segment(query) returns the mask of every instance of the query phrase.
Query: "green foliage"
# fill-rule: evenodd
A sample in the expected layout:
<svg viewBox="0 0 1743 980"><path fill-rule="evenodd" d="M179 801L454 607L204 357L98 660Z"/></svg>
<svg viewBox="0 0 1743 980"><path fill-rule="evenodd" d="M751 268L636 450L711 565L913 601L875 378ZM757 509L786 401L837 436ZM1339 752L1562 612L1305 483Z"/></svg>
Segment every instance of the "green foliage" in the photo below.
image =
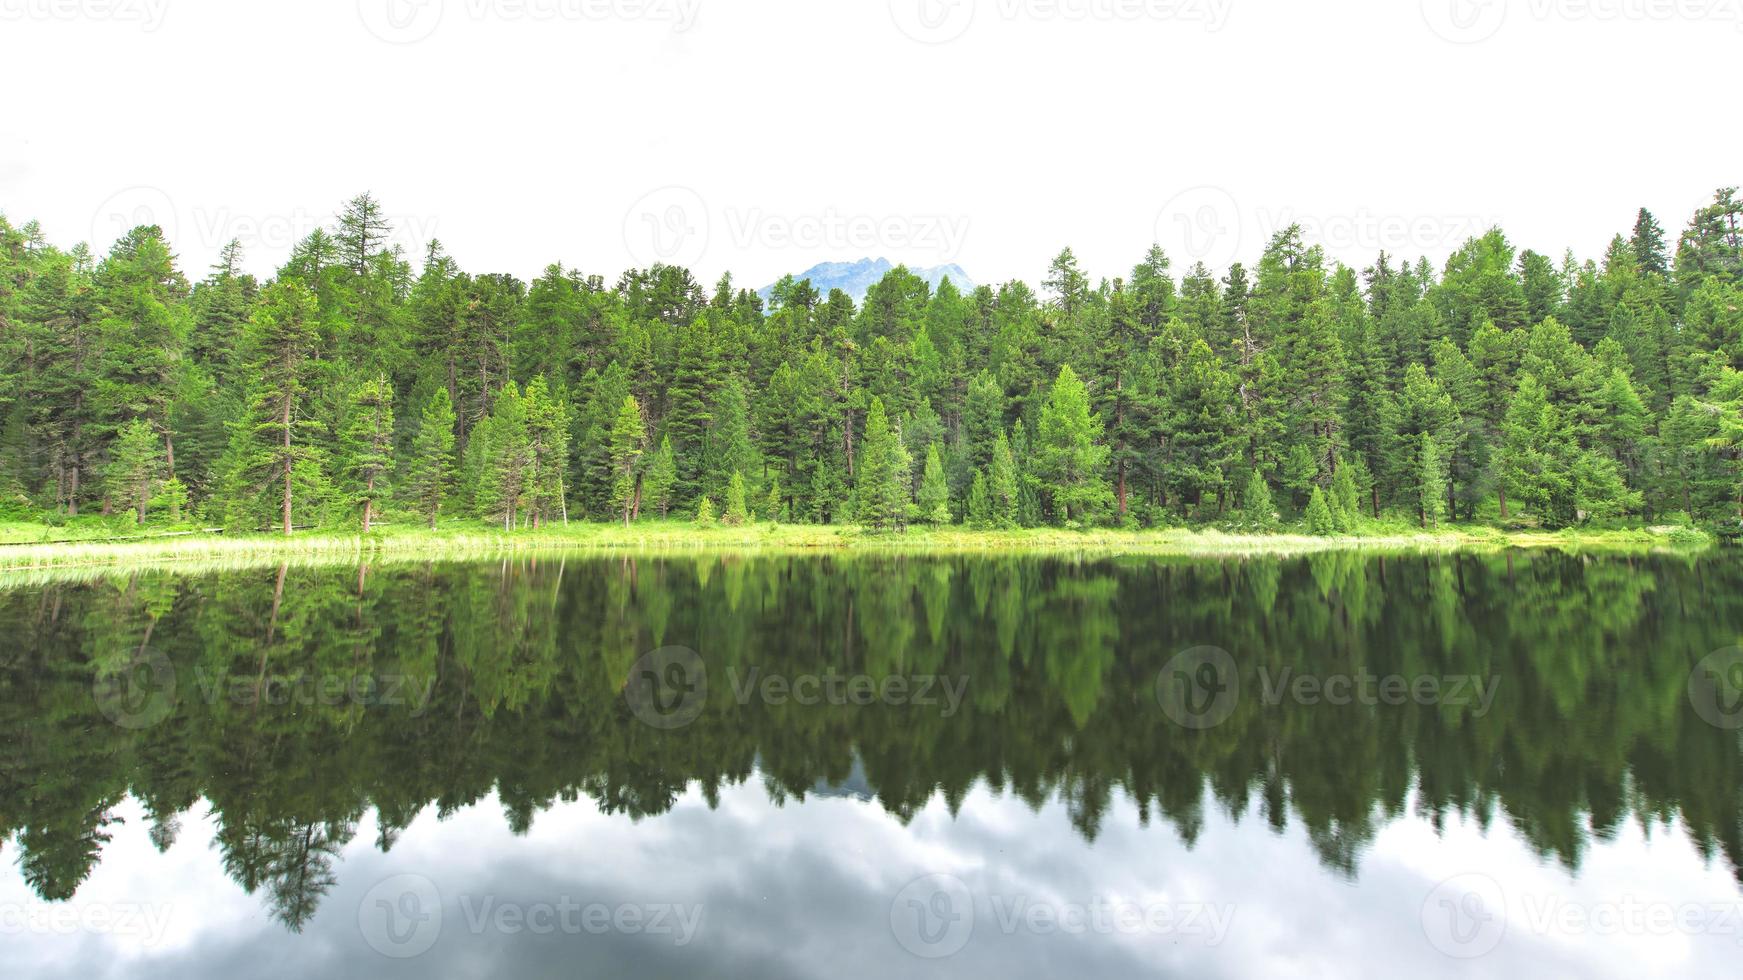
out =
<svg viewBox="0 0 1743 980"><path fill-rule="evenodd" d="M1312 490L1309 503L1306 509L1304 519L1308 533L1318 536L1332 536L1340 531L1339 522L1334 515L1323 489L1316 486Z"/></svg>
<svg viewBox="0 0 1743 980"><path fill-rule="evenodd" d="M717 521L716 513L712 501L707 495L703 495L699 501L695 517L695 523L705 526L714 525Z"/></svg>
<svg viewBox="0 0 1743 980"><path fill-rule="evenodd" d="M949 503L949 488L937 443L933 442L928 446L923 476L918 493L917 501L921 520L936 525L949 524L952 519Z"/></svg>
<svg viewBox="0 0 1743 980"><path fill-rule="evenodd" d="M1724 188L1676 235L1645 210L1594 259L1557 261L1513 246L1498 228L1464 243L1441 268L1380 257L1362 274L1331 261L1295 227L1277 233L1252 266L1194 267L1176 282L1168 255L1152 247L1123 278L1102 279L1062 249L1038 289L1017 281L967 294L895 269L859 305L789 278L768 306L726 278L710 292L679 266L629 270L614 282L548 265L529 285L509 275L468 273L434 241L416 268L389 246L385 207L366 193L346 203L333 227L313 230L270 277L257 281L236 242L202 281L189 285L159 227L133 228L102 257L0 223L0 509L70 518L99 509L151 512L157 485L178 478L187 507L238 532L372 518L397 502L431 525L445 512L535 529L576 512L597 519L693 512L703 494L724 501L738 473L748 502L775 519L863 523L878 530L962 518L1004 527L1252 522L1241 486L1257 473L1282 509L1295 513L1319 487L1336 524L1427 519L1421 437L1435 440L1447 520L1515 519L1550 528L1686 512L1696 522L1735 517L1743 506L1733 376L1743 365L1743 202ZM627 398L640 409L639 438L619 428ZM151 431L162 459L141 482L145 439Z"/></svg>
<svg viewBox="0 0 1743 980"><path fill-rule="evenodd" d="M135 512L137 524L145 523L154 485L163 472L163 451L158 435L150 423L141 417L124 424L119 431L107 473L108 491L117 504Z"/></svg>
<svg viewBox="0 0 1743 980"><path fill-rule="evenodd" d="M742 474L735 471L729 479L726 497L726 507L720 521L727 526L737 527L744 525L748 520L745 481Z"/></svg>
<svg viewBox="0 0 1743 980"><path fill-rule="evenodd" d="M1420 436L1420 447L1418 460L1419 474L1419 513L1422 525L1427 528L1438 528L1446 519L1446 472L1437 440L1429 432Z"/></svg>
<svg viewBox="0 0 1743 980"><path fill-rule="evenodd" d="M1062 367L1041 413L1035 443L1035 473L1054 516L1062 523L1090 523L1105 515L1114 502L1105 474L1110 449L1096 442L1101 431L1100 420L1091 414L1086 388L1069 365Z"/></svg>
<svg viewBox="0 0 1743 980"><path fill-rule="evenodd" d="M1270 531L1276 529L1278 517L1269 485L1262 472L1254 468L1250 473L1242 495L1242 516L1241 523L1244 529L1255 531Z"/></svg>
<svg viewBox="0 0 1743 980"><path fill-rule="evenodd" d="M414 439L404 487L417 511L430 527L434 526L455 478L455 415L447 387L437 387L423 406L416 435Z"/></svg>

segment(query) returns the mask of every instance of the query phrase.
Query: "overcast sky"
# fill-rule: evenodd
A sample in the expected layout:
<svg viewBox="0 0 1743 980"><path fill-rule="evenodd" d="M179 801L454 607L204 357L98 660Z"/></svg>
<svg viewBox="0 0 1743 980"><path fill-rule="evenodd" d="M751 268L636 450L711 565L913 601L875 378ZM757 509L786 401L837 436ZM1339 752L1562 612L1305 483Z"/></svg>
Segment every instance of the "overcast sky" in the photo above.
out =
<svg viewBox="0 0 1743 980"><path fill-rule="evenodd" d="M1123 275L1155 238L1184 266L1254 258L1273 229L1297 220L1338 259L1365 266L1379 249L1440 260L1467 235L1500 221L1518 246L1593 256L1646 205L1674 232L1717 186L1743 180L1743 129L1735 125L1736 66L1743 39L1738 0L322 0L0 0L0 57L10 81L0 124L0 210L16 223L35 217L59 245L89 239L100 250L142 216L163 224L196 279L228 238L242 239L253 271L270 273L300 237L365 188L383 200L410 252L436 235L468 270L534 275L553 260L612 279L623 268L667 259L756 286L819 261L882 256L920 266L955 260L977 281L1039 280L1051 255L1069 243L1094 276Z"/></svg>

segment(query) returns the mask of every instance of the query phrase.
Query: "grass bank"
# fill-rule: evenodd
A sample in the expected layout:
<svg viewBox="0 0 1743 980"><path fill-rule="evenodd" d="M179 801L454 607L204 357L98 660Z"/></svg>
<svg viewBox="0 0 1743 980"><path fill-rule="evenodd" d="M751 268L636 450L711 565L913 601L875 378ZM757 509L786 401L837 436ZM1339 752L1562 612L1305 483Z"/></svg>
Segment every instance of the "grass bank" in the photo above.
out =
<svg viewBox="0 0 1743 980"><path fill-rule="evenodd" d="M1327 538L1288 533L1252 535L1185 529L1071 531L1059 529L981 531L957 527L912 529L901 533L870 533L858 528L760 524L736 528L668 522L622 525L577 523L534 531L507 532L480 522L456 522L433 529L385 526L367 535L312 531L291 535L230 536L203 532L87 540L54 540L65 529L8 524L0 530L0 569L10 572L121 566L196 565L239 567L267 564L348 564L405 560L478 560L547 554L1004 554L1141 555L1199 557L1302 554L1338 550L1409 553L1541 548L1617 553L1701 550L1714 542L1706 533L1684 527L1591 531L1507 531L1486 527L1450 527L1428 533L1393 528Z"/></svg>

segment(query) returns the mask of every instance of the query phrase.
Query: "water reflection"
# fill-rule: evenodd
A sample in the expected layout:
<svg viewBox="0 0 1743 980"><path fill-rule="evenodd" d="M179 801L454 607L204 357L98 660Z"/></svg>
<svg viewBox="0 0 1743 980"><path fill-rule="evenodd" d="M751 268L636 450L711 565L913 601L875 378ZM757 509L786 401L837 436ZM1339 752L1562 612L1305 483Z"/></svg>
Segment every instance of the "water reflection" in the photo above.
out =
<svg viewBox="0 0 1743 980"><path fill-rule="evenodd" d="M340 881L335 858L362 845L385 853L426 808L444 817L491 799L518 836L554 807L585 797L600 814L643 818L667 813L689 792L710 808L748 782L777 805L857 795L906 823L937 799L954 815L979 791L1041 807L1060 800L1080 843L1092 848L1113 820L1166 823L1188 850L1225 820L1301 834L1322 869L1354 882L1377 835L1401 819L1485 827L1502 818L1535 855L1577 872L1589 850L1628 832L1674 830L1735 876L1743 856L1738 735L1690 705L1690 671L1743 634L1743 563L1732 558L1598 560L1552 553L1514 556L1377 558L1330 554L1292 561L777 559L557 560L343 569L273 569L186 577L153 571L0 591L0 628L11 641L0 658L0 834L36 896L58 902L79 894L133 799L158 851L167 851L192 813L207 813L222 869L291 932L305 928ZM1175 670L1183 650L1226 650L1234 676ZM1173 683L1185 690L1198 725L1167 709Z"/></svg>

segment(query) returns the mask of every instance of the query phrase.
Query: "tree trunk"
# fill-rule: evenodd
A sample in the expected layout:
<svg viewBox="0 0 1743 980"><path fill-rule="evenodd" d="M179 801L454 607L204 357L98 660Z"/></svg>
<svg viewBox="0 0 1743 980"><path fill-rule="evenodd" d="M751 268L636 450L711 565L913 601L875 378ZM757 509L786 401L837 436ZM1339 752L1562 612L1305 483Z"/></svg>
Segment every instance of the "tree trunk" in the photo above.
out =
<svg viewBox="0 0 1743 980"><path fill-rule="evenodd" d="M291 397L287 394L283 404L281 415L281 423L283 427L284 472L283 479L282 518L283 532L286 536L292 535L292 488L293 460L291 454Z"/></svg>
<svg viewBox="0 0 1743 980"><path fill-rule="evenodd" d="M1510 518L1505 487L1501 486L1498 491L1499 506L1501 519L1506 520Z"/></svg>
<svg viewBox="0 0 1743 980"><path fill-rule="evenodd" d="M175 457L172 437L166 428L164 436L168 478L175 479Z"/></svg>

